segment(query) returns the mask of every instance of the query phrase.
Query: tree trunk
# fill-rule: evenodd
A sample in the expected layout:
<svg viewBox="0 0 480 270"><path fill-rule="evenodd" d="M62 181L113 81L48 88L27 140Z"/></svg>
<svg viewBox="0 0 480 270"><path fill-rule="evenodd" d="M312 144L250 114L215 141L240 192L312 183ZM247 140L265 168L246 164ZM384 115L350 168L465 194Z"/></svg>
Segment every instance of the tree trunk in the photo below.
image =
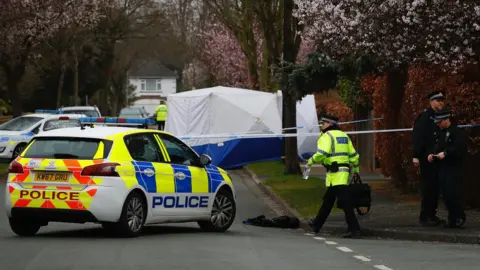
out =
<svg viewBox="0 0 480 270"><path fill-rule="evenodd" d="M8 97L12 106L12 114L13 118L21 116L23 112L23 108L18 89L18 85L20 82L25 72L25 65L18 65L12 68L7 63L3 63L3 69L5 74L7 87L7 91Z"/></svg>
<svg viewBox="0 0 480 270"><path fill-rule="evenodd" d="M61 61L61 67L60 74L57 87L57 95L56 108L60 108L61 104L63 88L64 84L64 79L66 71L66 53L62 53L60 61Z"/></svg>
<svg viewBox="0 0 480 270"><path fill-rule="evenodd" d="M283 50L284 58L282 80L283 88L282 86L283 108L285 120L284 122L287 127L296 127L296 95L288 88L288 76L292 71L291 67L286 68L286 64L291 64L295 61L294 44L292 29L292 24L293 0L284 0L284 10L283 33L284 39ZM301 170L299 165L298 158L297 137L285 138L285 174L301 174ZM288 133L296 133L295 129L285 132Z"/></svg>
<svg viewBox="0 0 480 270"><path fill-rule="evenodd" d="M389 108L384 116L386 125L385 129L390 129L399 128L398 123L400 123L400 119L405 90L408 79L408 65L403 65L398 68L392 70L387 73L387 105ZM402 166L400 159L397 164L393 164L394 175L399 176L395 180L398 188L405 189L408 181L405 170ZM400 142L401 133L390 133L390 139L394 149L389 150L401 155L403 148Z"/></svg>
<svg viewBox="0 0 480 270"><path fill-rule="evenodd" d="M21 116L23 111L22 108L22 104L19 96L18 89L18 85L20 81L21 80L14 76L8 76L8 74L6 78L8 90L8 96L12 106L12 114L13 118L15 118Z"/></svg>
<svg viewBox="0 0 480 270"><path fill-rule="evenodd" d="M78 106L79 104L79 91L78 86L79 88L79 79L78 62L78 58L76 45L74 44L72 51L73 61L74 81L73 98L74 96L74 106Z"/></svg>
<svg viewBox="0 0 480 270"><path fill-rule="evenodd" d="M373 155L373 134L357 134L356 147L355 147L360 156L360 165L363 172L374 172ZM369 109L365 106L357 105L355 109L355 115L354 119L366 119L370 117L370 113ZM372 120L367 122L360 122L356 124L356 130L369 130L373 128L373 124Z"/></svg>

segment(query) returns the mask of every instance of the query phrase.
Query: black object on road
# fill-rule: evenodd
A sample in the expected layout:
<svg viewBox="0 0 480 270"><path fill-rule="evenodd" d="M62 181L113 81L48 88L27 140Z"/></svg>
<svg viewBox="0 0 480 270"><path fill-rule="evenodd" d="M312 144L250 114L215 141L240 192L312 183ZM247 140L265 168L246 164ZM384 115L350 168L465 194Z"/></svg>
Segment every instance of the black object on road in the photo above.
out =
<svg viewBox="0 0 480 270"><path fill-rule="evenodd" d="M243 224L256 226L263 227L271 227L280 228L291 229L295 229L299 228L300 224L300 223L299 219L295 217L285 216L280 216L272 218L268 218L263 215L261 215L254 218L246 219L248 220L243 221Z"/></svg>

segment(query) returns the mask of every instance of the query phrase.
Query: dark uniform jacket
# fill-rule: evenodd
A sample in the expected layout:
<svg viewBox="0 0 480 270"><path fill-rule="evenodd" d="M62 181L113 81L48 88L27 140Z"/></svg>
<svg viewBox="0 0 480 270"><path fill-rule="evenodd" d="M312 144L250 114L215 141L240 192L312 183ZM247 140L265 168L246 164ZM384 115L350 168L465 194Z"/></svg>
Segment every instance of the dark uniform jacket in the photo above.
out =
<svg viewBox="0 0 480 270"><path fill-rule="evenodd" d="M467 153L467 137L463 130L459 129L457 125L451 124L450 128L443 129L443 130L437 127L433 135L434 145L433 143L428 151L428 154L437 154L444 151L446 157L442 160L436 160L437 164L446 165L460 165L462 164Z"/></svg>
<svg viewBox="0 0 480 270"><path fill-rule="evenodd" d="M426 158L428 155L427 151L431 146L432 142L431 139L436 127L436 125L433 120L434 115L434 111L432 108L428 108L418 116L415 120L413 129L412 133L413 149L413 158L416 158L423 162L427 162Z"/></svg>

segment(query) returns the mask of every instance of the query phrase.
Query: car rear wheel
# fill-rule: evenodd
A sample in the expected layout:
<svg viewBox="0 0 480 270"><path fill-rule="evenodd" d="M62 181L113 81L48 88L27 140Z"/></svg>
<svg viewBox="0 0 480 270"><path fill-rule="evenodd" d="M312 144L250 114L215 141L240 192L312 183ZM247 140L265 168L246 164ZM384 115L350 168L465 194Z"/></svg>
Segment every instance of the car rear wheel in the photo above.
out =
<svg viewBox="0 0 480 270"><path fill-rule="evenodd" d="M141 234L143 230L144 225L147 215L147 206L145 201L143 197L140 193L136 192L132 192L125 201L119 221L116 223L105 223L101 225L106 229L112 231L116 234L122 237L135 237Z"/></svg>
<svg viewBox="0 0 480 270"><path fill-rule="evenodd" d="M198 221L198 224L203 230L211 232L224 232L230 228L235 218L236 212L236 204L234 199L232 193L224 189L218 190L218 192L214 200L210 219L205 221Z"/></svg>
<svg viewBox="0 0 480 270"><path fill-rule="evenodd" d="M17 157L24 151L26 144L22 143L18 145L17 145L14 150L12 154L12 160L13 160Z"/></svg>
<svg viewBox="0 0 480 270"><path fill-rule="evenodd" d="M41 226L41 225L37 223L30 220L14 218L9 218L9 223L11 228L14 233L20 236L34 236L39 230Z"/></svg>

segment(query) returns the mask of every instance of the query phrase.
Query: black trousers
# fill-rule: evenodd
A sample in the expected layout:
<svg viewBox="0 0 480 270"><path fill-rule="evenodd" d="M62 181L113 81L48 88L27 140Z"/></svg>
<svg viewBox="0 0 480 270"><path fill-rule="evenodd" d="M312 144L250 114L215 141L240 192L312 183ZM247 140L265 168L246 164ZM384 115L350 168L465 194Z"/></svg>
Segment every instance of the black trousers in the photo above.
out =
<svg viewBox="0 0 480 270"><path fill-rule="evenodd" d="M439 178L441 186L440 186L444 201L446 207L448 211L448 220L449 224L455 224L457 219L461 218L466 219L466 215L464 211L460 193L461 169L457 166L451 166L442 164L442 166L439 166Z"/></svg>
<svg viewBox="0 0 480 270"><path fill-rule="evenodd" d="M354 211L351 200L347 192L348 186L346 185L341 185L337 186L332 186L328 187L324 195L323 200L323 204L319 210L317 215L313 221L314 226L319 229L323 226L332 209L337 198L342 207L345 214L345 219L348 227L348 231L356 231L360 230L360 226L356 217Z"/></svg>
<svg viewBox="0 0 480 270"><path fill-rule="evenodd" d="M438 202L440 189L439 187L440 185L438 177L438 173L437 168L434 162L430 163L425 156L424 160L420 160L420 181L422 201L421 202L420 221L425 221L429 218L435 217L437 213Z"/></svg>
<svg viewBox="0 0 480 270"><path fill-rule="evenodd" d="M164 130L165 125L165 121L157 121L158 130Z"/></svg>

